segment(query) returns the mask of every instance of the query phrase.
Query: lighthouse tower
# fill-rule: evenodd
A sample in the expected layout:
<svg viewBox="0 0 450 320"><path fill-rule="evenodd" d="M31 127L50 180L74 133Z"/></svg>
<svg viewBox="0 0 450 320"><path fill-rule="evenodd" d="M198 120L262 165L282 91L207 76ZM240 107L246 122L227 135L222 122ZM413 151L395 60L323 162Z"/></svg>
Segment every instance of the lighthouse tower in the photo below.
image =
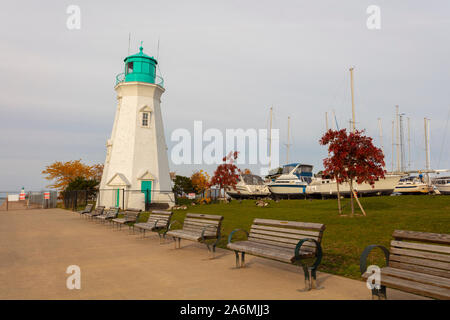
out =
<svg viewBox="0 0 450 320"><path fill-rule="evenodd" d="M106 207L135 208L145 210L153 203L173 205L174 199L169 171L167 151L160 105L160 99L164 91L162 78L156 75L157 60L145 54L141 45L139 53L129 56L125 58L125 72L118 75L116 79L117 107L111 137L106 143L107 153L97 203Z"/></svg>

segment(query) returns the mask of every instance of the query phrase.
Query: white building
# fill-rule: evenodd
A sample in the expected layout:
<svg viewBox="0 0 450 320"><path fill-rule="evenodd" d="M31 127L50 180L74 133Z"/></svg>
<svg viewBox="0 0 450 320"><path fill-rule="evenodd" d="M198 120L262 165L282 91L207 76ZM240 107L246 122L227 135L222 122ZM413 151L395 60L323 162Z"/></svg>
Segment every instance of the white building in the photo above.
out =
<svg viewBox="0 0 450 320"><path fill-rule="evenodd" d="M167 151L160 105L160 99L164 91L162 79L156 75L157 60L143 53L144 48L140 47L140 52L125 58L125 72L117 76L115 89L117 93L117 107L111 137L107 142L107 152L97 205L108 207L135 208L145 210L153 204L174 206L174 196L172 192L172 183L170 179Z"/></svg>

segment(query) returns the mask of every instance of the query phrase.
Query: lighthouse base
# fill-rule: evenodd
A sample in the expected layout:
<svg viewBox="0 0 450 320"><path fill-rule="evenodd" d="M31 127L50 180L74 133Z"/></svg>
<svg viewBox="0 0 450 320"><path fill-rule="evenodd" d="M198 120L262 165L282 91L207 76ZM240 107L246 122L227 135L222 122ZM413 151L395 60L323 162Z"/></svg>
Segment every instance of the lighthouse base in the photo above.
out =
<svg viewBox="0 0 450 320"><path fill-rule="evenodd" d="M118 207L123 210L130 209L139 209L143 211L159 208L170 208L175 205L175 197L173 192L160 192L152 191L148 192L137 190L113 189L101 189L97 196L97 206L104 206L107 208Z"/></svg>

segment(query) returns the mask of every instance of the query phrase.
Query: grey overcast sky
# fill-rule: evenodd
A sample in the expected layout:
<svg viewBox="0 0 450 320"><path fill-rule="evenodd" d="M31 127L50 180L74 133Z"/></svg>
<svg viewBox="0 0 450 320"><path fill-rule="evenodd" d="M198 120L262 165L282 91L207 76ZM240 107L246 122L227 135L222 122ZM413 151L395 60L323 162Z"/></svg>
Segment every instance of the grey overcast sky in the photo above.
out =
<svg viewBox="0 0 450 320"><path fill-rule="evenodd" d="M270 1L260 0L152 1L15 1L3 1L0 13L0 191L7 191L21 188L39 190L47 184L40 173L45 166L57 160L63 161L81 159L90 164L103 162L105 157L105 142L110 136L116 105L114 88L115 76L123 70L123 59L128 53L128 33L132 32L131 51L136 52L142 39L145 53L156 56L157 43L160 38L159 64L167 90L161 98L166 138L169 149L175 144L170 141L170 133L177 128L193 129L193 120L203 120L203 128L267 128L270 104L274 106L274 127L280 128L281 143L285 143L287 117L291 115L292 133L290 160L313 164L320 171L326 150L317 143L325 128L325 112L334 110L340 127L347 127L351 114L349 67L355 66L356 115L357 127L366 129L379 145L377 118L382 119L386 161L390 169L391 149L391 127L396 103L411 120L411 150L413 168L423 168L425 162L423 117L431 118L431 162L433 168L450 168L450 127L446 125L450 108L450 1L407 0L387 1ZM67 30L67 7L73 3L81 8L81 30ZM381 30L369 30L366 26L368 5L378 5L381 9ZM171 170L187 175L199 167L171 164ZM284 162L286 149L280 144L280 161Z"/></svg>

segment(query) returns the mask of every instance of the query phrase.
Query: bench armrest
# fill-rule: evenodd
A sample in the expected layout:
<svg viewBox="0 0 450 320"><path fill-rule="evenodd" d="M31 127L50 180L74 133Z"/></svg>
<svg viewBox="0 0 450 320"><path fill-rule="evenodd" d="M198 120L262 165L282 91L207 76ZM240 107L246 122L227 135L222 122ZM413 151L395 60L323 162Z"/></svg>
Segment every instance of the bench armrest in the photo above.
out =
<svg viewBox="0 0 450 320"><path fill-rule="evenodd" d="M304 238L299 241L296 246L295 251L295 260L300 262L303 266L303 264L301 261L300 252L301 246L306 242L314 242L316 245L316 259L312 266L311 265L312 270L316 270L318 266L319 266L323 256L321 244L316 240L311 238Z"/></svg>
<svg viewBox="0 0 450 320"><path fill-rule="evenodd" d="M366 271L367 269L367 258L370 253L373 249L378 247L379 248L383 251L386 259L386 264L388 267L389 263L389 258L390 254L389 250L385 247L381 245L370 245L366 247L361 255L360 260L360 271L362 276Z"/></svg>
<svg viewBox="0 0 450 320"><path fill-rule="evenodd" d="M160 219L156 219L153 227L154 228L158 227L157 226L157 224Z"/></svg>
<svg viewBox="0 0 450 320"><path fill-rule="evenodd" d="M242 229L236 229L234 230L230 233L230 234L228 238L228 243L229 245L232 241L232 238L234 234L235 233L239 231L243 231L246 235L248 239L249 234L246 230Z"/></svg>

